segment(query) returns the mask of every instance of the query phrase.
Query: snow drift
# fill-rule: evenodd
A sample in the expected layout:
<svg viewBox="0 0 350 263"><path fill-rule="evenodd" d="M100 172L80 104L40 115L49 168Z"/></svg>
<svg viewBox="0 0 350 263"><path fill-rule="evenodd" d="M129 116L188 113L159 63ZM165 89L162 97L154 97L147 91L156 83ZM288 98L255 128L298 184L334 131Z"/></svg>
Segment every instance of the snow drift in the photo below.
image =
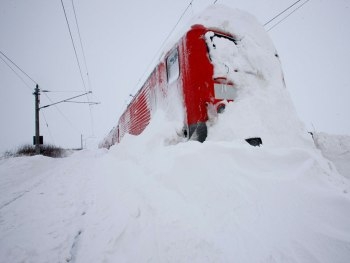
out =
<svg viewBox="0 0 350 263"><path fill-rule="evenodd" d="M207 141L202 144L194 141L164 146L151 130L152 124L144 135L126 138L122 143L107 150L84 150L64 159L52 159L39 156L0 160L0 262L343 262L348 262L350 255L350 227L349 220L350 212L349 180L338 173L333 163L325 159L317 149L294 147L253 147L239 142Z"/></svg>

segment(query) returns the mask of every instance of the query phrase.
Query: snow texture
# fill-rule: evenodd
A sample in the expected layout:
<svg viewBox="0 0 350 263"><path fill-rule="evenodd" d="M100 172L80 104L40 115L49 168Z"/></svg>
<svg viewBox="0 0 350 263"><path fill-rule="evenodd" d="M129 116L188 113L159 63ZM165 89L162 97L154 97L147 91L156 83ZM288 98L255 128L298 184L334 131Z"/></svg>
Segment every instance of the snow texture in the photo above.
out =
<svg viewBox="0 0 350 263"><path fill-rule="evenodd" d="M349 180L338 173L333 164L324 158L316 148L253 146L235 141L207 141L203 144L193 141L174 144L169 135L172 123L168 121L163 130L154 130L166 121L165 114L158 114L142 136L128 136L118 145L108 150L85 150L63 159L53 159L41 156L13 158L0 161L0 262L344 262L348 262L350 255L350 211ZM338 159L340 164L345 160Z"/></svg>
<svg viewBox="0 0 350 263"><path fill-rule="evenodd" d="M280 66L266 33L256 24L251 16L241 12L220 10L220 16L231 15L233 21L225 20L219 27L233 28L234 35L241 38L242 59L249 59L250 63L240 63L241 74L230 77L239 90L239 98L233 103L228 103L224 114L213 116L207 140L203 143L192 141L182 142L177 133L182 124L178 118L169 118L169 110L165 108L154 113L151 123L140 136L125 135L121 143L108 149L84 150L62 159L53 159L41 156L0 159L0 262L244 262L324 262L347 263L350 259L350 189L348 159L341 157L350 150L348 137L316 135L316 145L300 123L284 86ZM251 136L260 136L263 141L262 147L252 147L243 140ZM252 75L244 73L245 64L251 66ZM250 46L252 58L248 53L244 55L243 46ZM207 11L200 18L204 21L210 20ZM171 112L182 111L171 106ZM216 6L212 11L215 19Z"/></svg>
<svg viewBox="0 0 350 263"><path fill-rule="evenodd" d="M322 153L326 158L331 160L336 166L339 172L345 176L350 179L350 136L346 135L331 135L324 133L313 133L314 140L317 146L322 152Z"/></svg>

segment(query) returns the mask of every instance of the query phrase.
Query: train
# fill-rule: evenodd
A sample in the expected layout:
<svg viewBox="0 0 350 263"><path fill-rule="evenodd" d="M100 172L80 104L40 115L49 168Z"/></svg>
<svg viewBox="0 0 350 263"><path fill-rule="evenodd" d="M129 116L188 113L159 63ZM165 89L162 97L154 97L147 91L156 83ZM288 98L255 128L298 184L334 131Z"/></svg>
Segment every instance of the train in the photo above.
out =
<svg viewBox="0 0 350 263"><path fill-rule="evenodd" d="M183 128L180 135L190 140L196 140L203 143L206 140L208 132L207 122L209 118L208 107L215 110L218 113L223 113L226 104L235 100L237 93L235 85L227 76L230 69L221 58L225 51L220 49L234 48L237 44L237 40L234 35L217 28L206 27L199 24L195 24L188 29L172 48L170 48L160 60L145 82L134 96L120 117L117 124L100 144L100 147L108 148L111 146L120 142L125 134L140 135L145 129L150 122L154 112L156 111L161 101L171 95L171 89L178 89L181 96L183 110L184 114L183 119Z"/></svg>

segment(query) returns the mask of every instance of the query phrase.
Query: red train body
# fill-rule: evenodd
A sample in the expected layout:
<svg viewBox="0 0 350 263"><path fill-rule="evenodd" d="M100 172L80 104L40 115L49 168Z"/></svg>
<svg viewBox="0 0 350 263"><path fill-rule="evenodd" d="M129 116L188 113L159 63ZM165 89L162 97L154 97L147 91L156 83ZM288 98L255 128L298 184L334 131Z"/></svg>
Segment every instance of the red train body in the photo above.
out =
<svg viewBox="0 0 350 263"><path fill-rule="evenodd" d="M203 142L207 136L208 106L210 103L216 107L218 112L222 111L225 105L222 101L234 101L235 93L234 83L228 81L226 76L222 76L214 73L214 67L216 66L211 57L210 51L216 48L213 39L218 38L228 41L234 45L236 44L234 37L224 32L220 32L215 29L210 29L200 25L194 25L164 57L159 63L141 88L134 97L120 118L117 126L113 129L100 146L109 148L112 145L119 142L126 133L134 135L139 135L144 130L151 120L152 113L157 107L160 98L168 96L170 89L175 87L179 89L182 96L185 115L183 134L185 137L197 140Z"/></svg>

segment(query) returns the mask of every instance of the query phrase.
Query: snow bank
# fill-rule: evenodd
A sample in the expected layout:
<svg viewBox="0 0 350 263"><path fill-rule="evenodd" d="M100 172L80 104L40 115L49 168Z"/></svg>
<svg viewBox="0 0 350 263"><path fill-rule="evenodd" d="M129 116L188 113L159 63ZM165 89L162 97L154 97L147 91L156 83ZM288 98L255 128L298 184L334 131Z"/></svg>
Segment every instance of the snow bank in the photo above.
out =
<svg viewBox="0 0 350 263"><path fill-rule="evenodd" d="M165 145L154 138L150 129L143 136L130 137L108 150L82 151L64 159L54 159L39 157L15 158L0 161L0 262L237 262L347 262L350 256L350 226L349 222L350 210L349 181L337 173L329 161L325 160L319 152L313 149L299 148L252 147L235 141L229 142L208 141L202 144L194 141ZM171 128L169 123L164 131Z"/></svg>

